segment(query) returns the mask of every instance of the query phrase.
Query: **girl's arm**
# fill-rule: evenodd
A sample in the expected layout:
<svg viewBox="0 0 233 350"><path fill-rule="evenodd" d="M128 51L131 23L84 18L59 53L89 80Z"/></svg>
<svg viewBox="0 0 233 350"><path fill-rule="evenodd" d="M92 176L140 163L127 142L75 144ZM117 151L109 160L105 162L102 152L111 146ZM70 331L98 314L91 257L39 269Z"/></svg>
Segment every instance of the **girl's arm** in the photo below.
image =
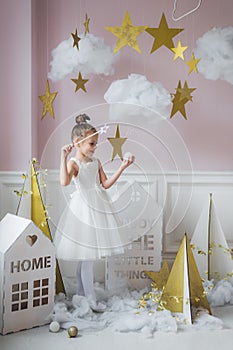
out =
<svg viewBox="0 0 233 350"><path fill-rule="evenodd" d="M100 162L99 163L99 171L100 181L103 187L106 189L110 188L118 179L124 170L134 162L135 157L133 156L132 156L128 158L130 159L125 160L125 159L123 160L121 165L114 175L110 178L107 178L107 177L104 171Z"/></svg>
<svg viewBox="0 0 233 350"><path fill-rule="evenodd" d="M66 186L69 185L73 176L77 176L79 170L77 165L73 160L69 160L67 163L67 158L71 151L72 151L73 145L67 145L63 147L62 146L61 153L60 172L60 183L62 186Z"/></svg>

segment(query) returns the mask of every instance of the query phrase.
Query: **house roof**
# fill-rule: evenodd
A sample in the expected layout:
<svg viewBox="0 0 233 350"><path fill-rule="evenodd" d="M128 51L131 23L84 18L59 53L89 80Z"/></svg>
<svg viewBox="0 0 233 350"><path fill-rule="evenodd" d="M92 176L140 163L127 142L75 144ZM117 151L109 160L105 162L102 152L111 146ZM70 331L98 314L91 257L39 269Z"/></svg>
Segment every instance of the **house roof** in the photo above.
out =
<svg viewBox="0 0 233 350"><path fill-rule="evenodd" d="M34 224L31 220L21 217L9 213L5 215L5 217L1 220L0 225L0 253L6 252L7 250L24 231L29 225Z"/></svg>

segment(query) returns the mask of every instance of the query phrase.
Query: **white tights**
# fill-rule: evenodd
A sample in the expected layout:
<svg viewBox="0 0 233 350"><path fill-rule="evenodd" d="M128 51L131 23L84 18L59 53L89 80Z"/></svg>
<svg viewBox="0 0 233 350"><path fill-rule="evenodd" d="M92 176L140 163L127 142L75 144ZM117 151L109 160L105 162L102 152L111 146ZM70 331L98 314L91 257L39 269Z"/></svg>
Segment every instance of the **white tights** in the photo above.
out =
<svg viewBox="0 0 233 350"><path fill-rule="evenodd" d="M86 297L96 301L96 298L94 288L94 282L93 265L93 261L88 261L90 260L84 261L79 261L77 267L77 294L82 296L86 296Z"/></svg>

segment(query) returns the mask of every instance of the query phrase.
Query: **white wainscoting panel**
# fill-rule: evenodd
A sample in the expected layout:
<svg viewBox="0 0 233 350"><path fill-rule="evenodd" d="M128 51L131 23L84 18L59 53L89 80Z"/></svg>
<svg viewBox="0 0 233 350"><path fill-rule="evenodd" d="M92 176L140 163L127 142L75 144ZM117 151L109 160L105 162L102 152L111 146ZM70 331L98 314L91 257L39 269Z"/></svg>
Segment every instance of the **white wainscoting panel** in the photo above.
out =
<svg viewBox="0 0 233 350"><path fill-rule="evenodd" d="M173 261L185 231L190 239L193 233L204 204L212 192L218 215L229 246L233 247L233 172L210 172L182 173L178 174L169 172L162 174L159 173L143 175L126 171L121 177L118 182L110 191L115 192L128 181L136 181L163 207L164 213L163 236L163 258L171 262ZM74 190L73 186L61 187L59 183L59 171L48 171L45 181L48 187L42 190L45 205L50 205L49 210L50 222L49 223L53 235L55 231L56 225L70 195ZM22 173L18 172L0 172L0 220L8 212L15 214L20 198L13 191L22 189L23 184Z"/></svg>

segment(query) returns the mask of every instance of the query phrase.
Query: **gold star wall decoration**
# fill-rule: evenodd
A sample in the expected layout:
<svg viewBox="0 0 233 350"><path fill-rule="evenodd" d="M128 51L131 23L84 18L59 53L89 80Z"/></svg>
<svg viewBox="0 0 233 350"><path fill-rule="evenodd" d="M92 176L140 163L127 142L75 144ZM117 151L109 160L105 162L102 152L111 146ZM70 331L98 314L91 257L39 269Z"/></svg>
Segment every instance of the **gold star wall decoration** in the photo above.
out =
<svg viewBox="0 0 233 350"><path fill-rule="evenodd" d="M189 75L192 71L196 71L194 72L198 73L197 65L200 60L200 58L196 59L195 58L194 53L192 53L192 57L190 61L186 61L186 63L189 67L189 69L188 73Z"/></svg>
<svg viewBox="0 0 233 350"><path fill-rule="evenodd" d="M192 101L192 98L191 93L197 89L195 88L189 88L186 80L183 87L184 88L180 88L176 89L179 94L180 92L180 100L182 100L186 98L187 98L188 101Z"/></svg>
<svg viewBox="0 0 233 350"><path fill-rule="evenodd" d="M85 22L83 24L85 28L85 30L84 34L87 35L85 34L89 33L89 27L90 17L89 19L87 13L85 16Z"/></svg>
<svg viewBox="0 0 233 350"><path fill-rule="evenodd" d="M79 51L79 40L80 42L81 38L79 38L77 33L77 29L76 28L75 33L71 33L71 34L73 38L73 47L75 47L76 46Z"/></svg>
<svg viewBox="0 0 233 350"><path fill-rule="evenodd" d="M153 287L155 287L159 290L162 290L166 284L169 276L170 271L169 269L168 262L165 260L161 269L159 272L149 271L145 271L145 272L153 282Z"/></svg>
<svg viewBox="0 0 233 350"><path fill-rule="evenodd" d="M52 92L51 94L50 89L49 82L47 79L46 86L46 90L44 95L39 96L39 98L43 104L43 108L41 117L41 121L44 118L47 112L51 115L54 120L54 117L53 102L58 92Z"/></svg>
<svg viewBox="0 0 233 350"><path fill-rule="evenodd" d="M118 38L116 45L114 49L114 53L115 53L125 46L128 45L134 49L138 52L141 53L141 51L137 40L137 36L141 34L149 26L133 26L128 12L127 10L126 13L122 23L121 27L105 27L105 29L109 31L113 34Z"/></svg>
<svg viewBox="0 0 233 350"><path fill-rule="evenodd" d="M146 31L147 32L155 38L154 41L152 48L150 53L152 53L164 45L165 46L170 50L175 47L174 46L173 39L171 39L180 33L180 32L184 30L185 29L175 28L169 28L166 19L165 14L163 13L161 18L160 23L158 28L147 28Z"/></svg>
<svg viewBox="0 0 233 350"><path fill-rule="evenodd" d="M82 72L79 72L78 77L78 79L71 79L76 85L76 87L75 92L76 92L80 89L81 89L85 92L87 92L85 85L88 81L88 79L83 79L81 73Z"/></svg>
<svg viewBox="0 0 233 350"><path fill-rule="evenodd" d="M181 42L179 39L177 47L171 48L171 50L175 53L173 59L174 60L176 60L179 56L183 61L184 59L184 57L183 52L189 47L187 46L183 46L182 47Z"/></svg>
<svg viewBox="0 0 233 350"><path fill-rule="evenodd" d="M119 125L117 124L115 135L115 137L113 138L109 137L107 138L108 140L111 144L113 148L112 158L112 162L117 154L120 158L123 162L122 147L123 145L127 139L128 138L121 138L120 135Z"/></svg>
<svg viewBox="0 0 233 350"><path fill-rule="evenodd" d="M187 119L185 107L185 105L188 101L192 101L192 99L191 92L195 90L197 88L189 88L187 83L185 80L184 87L182 88L180 80L176 89L176 92L172 101L173 106L172 109L170 117L171 118L178 112L179 112L183 115L184 119Z"/></svg>

